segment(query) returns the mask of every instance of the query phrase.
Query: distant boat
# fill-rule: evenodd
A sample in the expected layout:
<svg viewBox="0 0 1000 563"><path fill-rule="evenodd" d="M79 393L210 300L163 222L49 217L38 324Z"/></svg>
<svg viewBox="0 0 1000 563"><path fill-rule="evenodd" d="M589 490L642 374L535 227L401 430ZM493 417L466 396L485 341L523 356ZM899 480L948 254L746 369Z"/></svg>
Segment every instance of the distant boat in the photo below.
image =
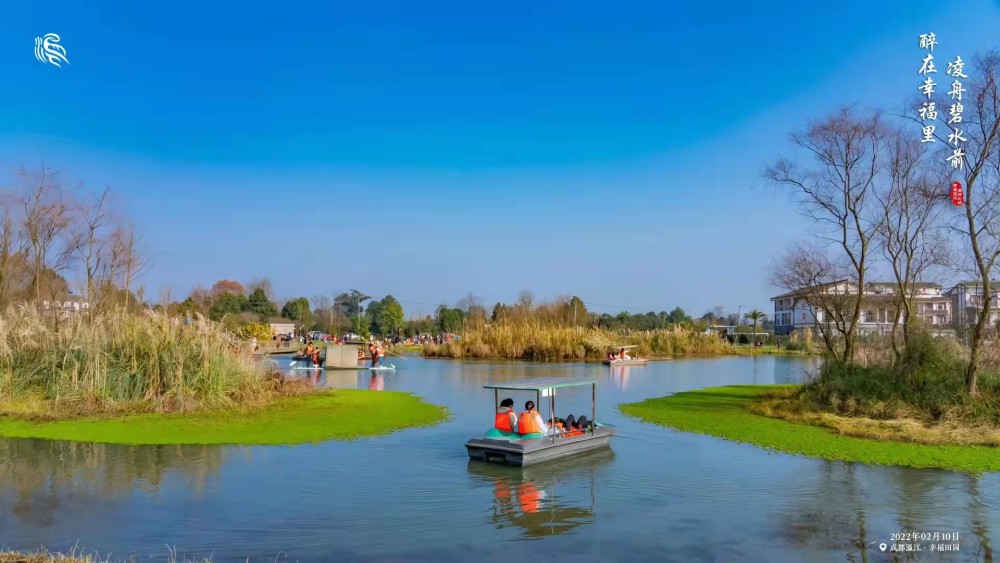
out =
<svg viewBox="0 0 1000 563"><path fill-rule="evenodd" d="M629 357L626 350L637 348L637 345L629 345L625 346L614 346L609 348L609 350L616 351L625 351L625 358L621 358L617 353L614 359L605 359L602 364L613 366L621 366L644 365L648 364L648 360L636 357Z"/></svg>

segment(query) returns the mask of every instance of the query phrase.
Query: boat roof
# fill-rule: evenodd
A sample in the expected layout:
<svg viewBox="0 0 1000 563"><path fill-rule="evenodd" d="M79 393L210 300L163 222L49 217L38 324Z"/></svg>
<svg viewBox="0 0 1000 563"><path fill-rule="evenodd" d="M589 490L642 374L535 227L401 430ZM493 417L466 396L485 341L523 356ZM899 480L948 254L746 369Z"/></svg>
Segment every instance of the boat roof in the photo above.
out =
<svg viewBox="0 0 1000 563"><path fill-rule="evenodd" d="M539 391L544 389L548 389L589 385L595 385L598 380L591 378L579 378L551 377L505 382L501 382L484 385L484 388L491 389L519 390L526 391Z"/></svg>

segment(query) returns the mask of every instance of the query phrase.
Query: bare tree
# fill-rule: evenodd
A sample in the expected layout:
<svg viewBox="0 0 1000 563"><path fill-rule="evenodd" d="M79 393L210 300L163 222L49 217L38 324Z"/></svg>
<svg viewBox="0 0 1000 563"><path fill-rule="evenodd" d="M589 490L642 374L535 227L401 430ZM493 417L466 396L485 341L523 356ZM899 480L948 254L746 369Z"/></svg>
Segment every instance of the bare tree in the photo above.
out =
<svg viewBox="0 0 1000 563"><path fill-rule="evenodd" d="M119 225L111 235L111 244L109 272L120 286L124 294L124 307L130 307L131 289L134 282L145 274L151 264L151 258L147 256L142 238L136 234L134 226L128 223Z"/></svg>
<svg viewBox="0 0 1000 563"><path fill-rule="evenodd" d="M804 134L792 134L792 141L815 159L815 167L803 168L787 159L780 159L766 171L765 177L778 184L789 186L798 198L804 215L814 220L823 231L820 236L837 247L838 252L850 264L849 289L860 295L866 284L878 219L872 209L874 187L881 170L885 133L882 115L879 111L859 116L850 108L843 108L831 116L810 126ZM861 299L853 299L853 309L846 318L847 326L843 333L844 343L841 361L850 362L853 358L861 307Z"/></svg>
<svg viewBox="0 0 1000 563"><path fill-rule="evenodd" d="M840 263L829 258L824 247L813 244L802 244L787 253L772 269L771 283L793 294L792 300L805 303L811 309L817 331L831 357L842 363L848 362L852 356L847 355L846 344L855 326L856 311L860 298L857 292L852 290L849 276L853 273L853 265L842 259Z"/></svg>
<svg viewBox="0 0 1000 563"><path fill-rule="evenodd" d="M92 302L99 301L97 297L98 281L110 254L111 239L105 231L110 219L107 207L110 189L106 187L99 195L91 196L83 199L77 203L76 210L78 217L76 224L76 231L73 237L73 247L82 268L85 279L86 298Z"/></svg>
<svg viewBox="0 0 1000 563"><path fill-rule="evenodd" d="M23 235L19 225L19 221L16 216L15 199L9 194L0 194L0 307L6 305L9 291L12 285L12 280L15 276L14 266L23 262Z"/></svg>
<svg viewBox="0 0 1000 563"><path fill-rule="evenodd" d="M918 283L933 265L944 263L946 247L939 221L947 195L934 189L948 182L940 167L929 167L924 157L926 144L896 128L887 134L887 181L873 193L879 205L880 218L876 238L895 279L896 286L893 299L891 342L897 364L903 361L905 352L910 342L911 330L918 318L914 309ZM903 321L901 346L896 336L901 316Z"/></svg>
<svg viewBox="0 0 1000 563"><path fill-rule="evenodd" d="M996 290L992 285L991 275L1000 257L1000 90L997 83L1000 78L1000 52L990 51L976 56L968 79L962 83L969 87L960 100L942 96L937 99L939 124L934 135L940 142L944 155L954 155L948 136L955 129L960 129L965 140L960 170L955 170L964 181L964 217L954 222L953 230L966 245L962 265L982 286L983 298L977 302L977 320L970 333L970 356L965 375L967 391L972 395L978 395L977 378L981 362L981 355ZM962 104L961 121L949 124L952 112L943 109Z"/></svg>
<svg viewBox="0 0 1000 563"><path fill-rule="evenodd" d="M67 267L72 254L72 245L67 236L71 223L69 199L62 187L54 182L54 172L43 167L38 173L32 174L24 170L20 174L27 187L23 205L23 230L33 271L32 283L36 301L41 301L43 284L54 277L49 273L57 275ZM55 294L59 289L58 284L50 286L50 293Z"/></svg>

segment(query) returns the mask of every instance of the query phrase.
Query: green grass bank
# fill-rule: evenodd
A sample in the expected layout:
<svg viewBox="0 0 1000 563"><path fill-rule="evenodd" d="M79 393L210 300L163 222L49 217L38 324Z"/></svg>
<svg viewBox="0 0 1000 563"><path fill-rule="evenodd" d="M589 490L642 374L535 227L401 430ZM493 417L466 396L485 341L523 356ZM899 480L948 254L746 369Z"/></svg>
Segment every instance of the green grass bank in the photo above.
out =
<svg viewBox="0 0 1000 563"><path fill-rule="evenodd" d="M825 427L796 423L755 413L750 409L757 403L767 399L772 392L789 390L798 387L787 385L749 385L708 388L619 406L620 411L643 421L690 432L712 435L734 441L749 443L772 450L824 459L919 468L938 468L973 473L1000 471L1000 449L989 446L930 444L893 441L884 441L843 435Z"/></svg>
<svg viewBox="0 0 1000 563"><path fill-rule="evenodd" d="M215 444L254 445L286 445L319 442L329 440L347 440L390 433L407 428L433 425L447 418L447 409L430 404L411 394L399 392L374 392L366 390L335 390L314 392L279 398L266 407L254 409L214 410L189 413L147 413L113 417L84 417L61 420L34 420L9 416L0 416L0 436L11 438L32 438L132 445L192 445Z"/></svg>

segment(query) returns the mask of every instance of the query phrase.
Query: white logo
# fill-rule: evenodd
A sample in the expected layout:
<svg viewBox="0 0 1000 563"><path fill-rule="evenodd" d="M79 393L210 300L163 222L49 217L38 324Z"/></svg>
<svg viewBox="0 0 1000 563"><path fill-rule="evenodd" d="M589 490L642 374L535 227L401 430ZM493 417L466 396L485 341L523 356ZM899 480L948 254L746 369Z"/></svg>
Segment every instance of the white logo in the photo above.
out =
<svg viewBox="0 0 1000 563"><path fill-rule="evenodd" d="M59 61L69 64L66 54L66 50L63 46L59 45L60 40L60 36L53 33L49 33L42 37L35 37L35 54L37 59L44 63L49 63L61 68Z"/></svg>

